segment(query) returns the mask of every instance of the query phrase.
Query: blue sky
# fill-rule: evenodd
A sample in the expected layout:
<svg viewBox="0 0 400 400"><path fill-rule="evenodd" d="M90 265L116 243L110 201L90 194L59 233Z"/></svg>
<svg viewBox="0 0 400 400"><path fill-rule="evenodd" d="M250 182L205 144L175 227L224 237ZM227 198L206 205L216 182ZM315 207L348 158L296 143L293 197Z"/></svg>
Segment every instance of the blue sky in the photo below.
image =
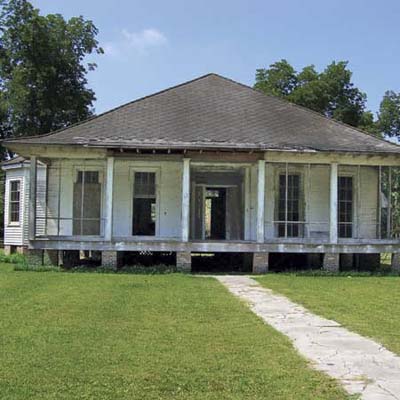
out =
<svg viewBox="0 0 400 400"><path fill-rule="evenodd" d="M348 60L354 73L353 80L368 96L368 108L376 112L385 89L400 91L400 0L336 0L332 1L316 0L263 0L180 1L172 0L108 0L31 0L44 13L61 13L67 18L78 15L93 20L100 31L98 38L107 54L95 58L99 69L89 74L89 81L97 96L95 107L98 113L140 97L210 72L215 72L249 85L254 83L255 70L284 57L298 69L305 65L314 64L319 70L334 60Z"/></svg>

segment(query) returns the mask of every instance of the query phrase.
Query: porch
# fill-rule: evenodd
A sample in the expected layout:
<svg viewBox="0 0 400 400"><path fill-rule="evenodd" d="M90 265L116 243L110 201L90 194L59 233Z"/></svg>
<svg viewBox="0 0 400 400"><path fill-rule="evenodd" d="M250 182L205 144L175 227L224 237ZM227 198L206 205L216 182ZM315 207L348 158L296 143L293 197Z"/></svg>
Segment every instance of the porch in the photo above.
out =
<svg viewBox="0 0 400 400"><path fill-rule="evenodd" d="M365 253L369 254L397 253L400 249L398 214L399 170L396 158L373 156L359 156L335 158L310 155L302 157L279 153L207 154L201 153L171 154L167 152L160 154L110 154L104 159L49 158L41 160L47 164L47 190L37 186L37 157L31 157L29 247L36 250L86 250L110 252L134 251L173 252L185 255L201 252L223 252L252 253L266 265L269 253L319 253L330 254Z"/></svg>

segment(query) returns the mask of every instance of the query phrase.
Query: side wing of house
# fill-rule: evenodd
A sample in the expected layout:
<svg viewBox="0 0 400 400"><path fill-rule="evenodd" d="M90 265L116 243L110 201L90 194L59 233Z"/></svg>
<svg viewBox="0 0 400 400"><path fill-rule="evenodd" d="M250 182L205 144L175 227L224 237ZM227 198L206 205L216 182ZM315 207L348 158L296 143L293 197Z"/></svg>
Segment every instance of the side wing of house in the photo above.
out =
<svg viewBox="0 0 400 400"><path fill-rule="evenodd" d="M8 166L6 164L2 167L5 172L4 216L4 244L6 252L17 251L23 252L23 247L27 247L29 243L28 237L29 211L29 187L30 183L29 162L22 162L17 164ZM37 191L36 214L38 218L37 223L37 232L43 235L46 231L45 224L46 205L47 177L46 167L41 164L38 169L37 180Z"/></svg>

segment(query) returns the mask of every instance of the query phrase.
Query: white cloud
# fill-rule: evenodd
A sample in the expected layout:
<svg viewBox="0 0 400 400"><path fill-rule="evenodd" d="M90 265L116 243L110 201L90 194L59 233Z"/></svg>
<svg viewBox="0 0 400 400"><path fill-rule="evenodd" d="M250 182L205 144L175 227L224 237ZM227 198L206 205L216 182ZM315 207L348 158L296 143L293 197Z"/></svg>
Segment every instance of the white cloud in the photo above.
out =
<svg viewBox="0 0 400 400"><path fill-rule="evenodd" d="M157 29L150 28L137 32L130 32L125 29L121 31L121 37L119 40L111 42L106 42L103 46L106 55L113 56L118 56L126 53L126 52L134 50L140 53L146 53L151 48L160 47L167 44L167 39L165 35Z"/></svg>
<svg viewBox="0 0 400 400"><path fill-rule="evenodd" d="M102 46L106 55L112 55L110 56L118 55L119 53L119 51L118 46L111 42L107 42Z"/></svg>
<svg viewBox="0 0 400 400"><path fill-rule="evenodd" d="M123 36L132 47L143 50L150 47L160 46L167 43L167 38L163 33L156 29L151 28L149 29L145 29L139 32L134 32L132 33L124 29L122 32Z"/></svg>

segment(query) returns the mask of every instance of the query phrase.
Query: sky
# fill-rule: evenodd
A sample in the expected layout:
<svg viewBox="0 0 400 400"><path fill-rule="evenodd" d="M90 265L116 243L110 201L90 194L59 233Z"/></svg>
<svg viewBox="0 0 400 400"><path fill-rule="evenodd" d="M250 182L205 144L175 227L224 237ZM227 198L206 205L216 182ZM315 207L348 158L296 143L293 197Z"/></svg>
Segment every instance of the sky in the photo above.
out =
<svg viewBox="0 0 400 400"><path fill-rule="evenodd" d="M300 0L199 0L195 1L159 0L31 0L35 7L39 8L43 14L60 13L66 18L81 15L93 21L99 30L98 40L106 53L100 56L90 56L88 60L97 62L98 68L89 74L89 85L96 93L95 111L99 113L141 97L211 72L217 73L248 85L254 85L255 71L283 58L287 60L297 69L313 63L319 71L333 60L347 60L353 73L353 82L368 95L368 108L376 113L385 90L400 91L400 1L396 0Z"/></svg>

